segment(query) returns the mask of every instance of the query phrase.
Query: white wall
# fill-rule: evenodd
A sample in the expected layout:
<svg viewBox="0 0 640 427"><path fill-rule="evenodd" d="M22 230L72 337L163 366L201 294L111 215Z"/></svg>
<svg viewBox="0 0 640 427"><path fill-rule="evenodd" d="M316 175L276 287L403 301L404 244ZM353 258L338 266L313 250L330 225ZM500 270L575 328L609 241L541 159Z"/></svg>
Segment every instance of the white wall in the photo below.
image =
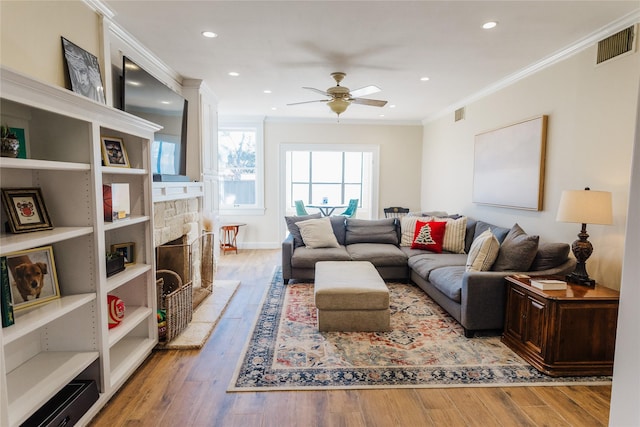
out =
<svg viewBox="0 0 640 427"><path fill-rule="evenodd" d="M631 158L635 127L640 69L640 54L636 53L595 67L595 46L467 106L465 120L454 123L453 114L426 124L424 131L422 188L422 208L426 210L444 210L458 212L504 226L518 222L528 233L541 235L541 240L574 242L581 225L555 222L561 190L589 188L613 192L614 224L610 226L592 225L587 227L595 251L587 263L588 274L608 287L619 289L628 202ZM549 115L543 210L538 212L485 206L472 203L474 135L543 114Z"/></svg>
<svg viewBox="0 0 640 427"><path fill-rule="evenodd" d="M404 206L416 209L420 208L420 182L422 139L422 125L392 125L350 124L344 121L340 123L285 122L272 122L266 121L264 130L265 148L265 214L261 216L236 216L231 220L246 223L247 227L242 227L238 240L240 247L261 248L279 248L286 228L281 213L283 201L279 192L282 165L280 164L279 153L281 144L355 144L376 145L380 146L380 184L379 199L380 215L384 206ZM230 221L230 216L222 218Z"/></svg>

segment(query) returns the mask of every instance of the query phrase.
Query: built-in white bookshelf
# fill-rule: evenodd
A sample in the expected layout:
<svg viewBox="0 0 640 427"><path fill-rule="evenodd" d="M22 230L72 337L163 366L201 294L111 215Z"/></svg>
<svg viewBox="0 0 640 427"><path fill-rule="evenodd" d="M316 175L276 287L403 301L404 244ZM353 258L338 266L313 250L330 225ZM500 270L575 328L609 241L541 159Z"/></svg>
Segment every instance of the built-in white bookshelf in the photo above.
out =
<svg viewBox="0 0 640 427"><path fill-rule="evenodd" d="M15 311L15 325L0 329L0 426L18 426L73 379L95 379L99 392L99 399L79 423L86 424L146 358L157 343L156 299L154 267L152 182L150 170L150 144L159 126L65 90L33 79L2 67L0 71L0 123L25 130L27 158L0 158L0 182L3 188L40 188L54 229L12 235L3 229L7 218L4 208L0 216L0 255L47 246L52 246L61 298ZM129 183L131 217L111 223L104 221L102 185L113 183ZM135 243L135 263L107 279L105 260L111 244ZM103 136L122 139L131 165L126 168L101 166L101 140ZM108 329L107 295L115 295L124 301L126 309L122 324Z"/></svg>

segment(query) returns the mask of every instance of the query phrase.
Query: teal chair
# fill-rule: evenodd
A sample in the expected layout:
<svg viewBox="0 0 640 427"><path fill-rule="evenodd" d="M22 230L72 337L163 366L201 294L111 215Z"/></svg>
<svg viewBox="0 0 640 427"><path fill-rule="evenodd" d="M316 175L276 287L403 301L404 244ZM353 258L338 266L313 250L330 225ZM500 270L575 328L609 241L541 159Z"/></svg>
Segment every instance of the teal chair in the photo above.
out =
<svg viewBox="0 0 640 427"><path fill-rule="evenodd" d="M339 215L347 217L354 217L359 203L359 199L350 199L349 203L346 209L341 213Z"/></svg>
<svg viewBox="0 0 640 427"><path fill-rule="evenodd" d="M295 203L296 211L296 215L299 216L304 216L309 215L305 208L305 206L302 200L297 200L293 203Z"/></svg>

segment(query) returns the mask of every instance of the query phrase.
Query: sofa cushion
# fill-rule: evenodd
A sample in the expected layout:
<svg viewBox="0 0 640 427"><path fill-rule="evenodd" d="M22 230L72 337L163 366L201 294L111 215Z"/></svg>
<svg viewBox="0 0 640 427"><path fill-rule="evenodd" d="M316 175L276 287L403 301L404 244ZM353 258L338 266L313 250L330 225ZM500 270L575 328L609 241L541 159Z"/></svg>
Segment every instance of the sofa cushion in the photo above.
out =
<svg viewBox="0 0 640 427"><path fill-rule="evenodd" d="M298 222L307 220L312 219L322 218L322 214L319 213L310 215L302 216L286 216L285 219L287 226L288 230L294 239L294 247L304 246L304 244L299 228L296 224Z"/></svg>
<svg viewBox="0 0 640 427"><path fill-rule="evenodd" d="M340 245L345 245L346 227L345 229L346 223L346 218L341 215L335 215L329 217L334 234L337 240Z"/></svg>
<svg viewBox="0 0 640 427"><path fill-rule="evenodd" d="M442 221L432 221L424 222L419 220L416 223L413 242L411 246L412 249L420 249L429 250L436 253L442 253L442 248L446 227L446 223Z"/></svg>
<svg viewBox="0 0 640 427"><path fill-rule="evenodd" d="M502 243L496 260L491 269L495 271L528 271L535 257L538 250L539 236L526 234L522 228L516 223L509 232Z"/></svg>
<svg viewBox="0 0 640 427"><path fill-rule="evenodd" d="M300 230L300 231L305 247L310 248L332 248L339 247L339 245L332 228L330 220L327 216L323 218L306 220L297 222L296 224Z"/></svg>
<svg viewBox="0 0 640 427"><path fill-rule="evenodd" d="M482 221L477 221L476 223L474 235L474 240L479 236L486 230L490 229L497 239L500 244L503 242L510 229L493 225Z"/></svg>
<svg viewBox="0 0 640 427"><path fill-rule="evenodd" d="M500 246L497 237L493 234L491 229L487 229L475 239L471 247L467 258L466 267L466 271L489 271L497 257Z"/></svg>
<svg viewBox="0 0 640 427"><path fill-rule="evenodd" d="M336 248L320 248L312 249L303 246L296 248L291 258L291 266L294 268L315 268L316 261L350 261L351 257L347 252L345 246L341 246Z"/></svg>
<svg viewBox="0 0 640 427"><path fill-rule="evenodd" d="M570 247L570 245L565 243L554 243L545 242L543 243L539 243L536 255L529 270L532 271L538 271L552 269L564 263L568 258Z"/></svg>
<svg viewBox="0 0 640 427"><path fill-rule="evenodd" d="M345 243L349 245L357 243L382 243L398 245L398 235L396 229L396 223L395 218L384 219L380 220L366 220L346 218L346 230Z"/></svg>
<svg viewBox="0 0 640 427"><path fill-rule="evenodd" d="M459 303L461 302L461 292L463 276L465 272L465 266L451 266L449 267L444 267L433 270L429 277L429 282L437 289L444 294L450 299Z"/></svg>
<svg viewBox="0 0 640 427"><path fill-rule="evenodd" d="M397 246L389 244L377 243L357 243L346 246L346 250L353 261L370 261L375 267L388 266L405 266L407 263L407 257L404 252L400 250Z"/></svg>
<svg viewBox="0 0 640 427"><path fill-rule="evenodd" d="M430 281L430 274L433 270L444 267L457 266L465 267L467 256L463 254L453 254L447 253L437 254L428 253L412 256L408 260L408 265L412 270L426 281Z"/></svg>

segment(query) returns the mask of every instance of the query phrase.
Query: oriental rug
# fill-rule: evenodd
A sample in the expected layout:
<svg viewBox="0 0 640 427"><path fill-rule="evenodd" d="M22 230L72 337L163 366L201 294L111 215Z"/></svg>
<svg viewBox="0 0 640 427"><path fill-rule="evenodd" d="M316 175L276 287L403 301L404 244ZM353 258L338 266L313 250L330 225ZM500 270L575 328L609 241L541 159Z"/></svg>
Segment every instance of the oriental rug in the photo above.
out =
<svg viewBox="0 0 640 427"><path fill-rule="evenodd" d="M414 284L387 283L390 290L391 332L318 332L312 283L284 285L279 267L267 290L253 329L228 389L234 391L298 390L363 388L415 388L444 387L560 385L572 384L591 385L611 384L611 377L550 377L541 373L524 361L501 342L498 334L466 338L460 325Z"/></svg>

